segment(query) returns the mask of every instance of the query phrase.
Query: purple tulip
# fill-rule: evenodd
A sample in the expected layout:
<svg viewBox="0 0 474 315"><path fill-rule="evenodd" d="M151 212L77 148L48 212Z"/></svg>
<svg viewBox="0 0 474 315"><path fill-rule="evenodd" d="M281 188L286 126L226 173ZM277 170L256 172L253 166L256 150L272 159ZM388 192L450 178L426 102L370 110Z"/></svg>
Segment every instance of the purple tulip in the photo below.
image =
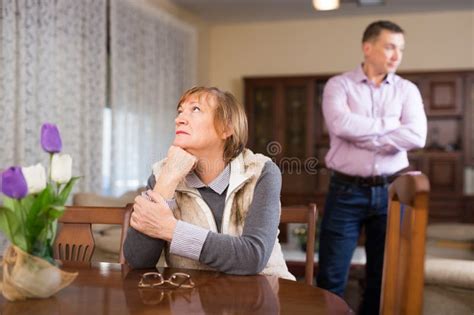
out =
<svg viewBox="0 0 474 315"><path fill-rule="evenodd" d="M56 125L48 123L44 123L42 126L41 131L41 144L44 151L51 153L56 153L60 152L62 148L62 144L60 136L59 131Z"/></svg>
<svg viewBox="0 0 474 315"><path fill-rule="evenodd" d="M20 199L26 196L28 191L27 184L23 174L20 167L10 167L2 173L1 178L2 183L1 184L1 189L2 193L11 198Z"/></svg>

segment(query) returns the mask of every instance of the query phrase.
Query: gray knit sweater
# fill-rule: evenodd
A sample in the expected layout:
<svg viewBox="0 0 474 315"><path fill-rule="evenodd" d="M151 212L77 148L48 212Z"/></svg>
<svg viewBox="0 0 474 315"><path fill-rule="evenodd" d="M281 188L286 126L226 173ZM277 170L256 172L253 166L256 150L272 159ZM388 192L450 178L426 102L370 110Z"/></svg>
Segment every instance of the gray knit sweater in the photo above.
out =
<svg viewBox="0 0 474 315"><path fill-rule="evenodd" d="M255 274L260 272L266 265L271 254L277 235L277 229L279 222L279 206L281 186L281 174L279 168L269 160L265 165L254 191L254 196L246 218L242 235L238 237L208 231L199 256L199 261L217 270L232 274ZM165 244L163 240L152 238L130 227L128 231L124 246L124 254L129 265L133 268L151 268L155 267ZM212 211L219 231L224 207L227 188L223 193L219 194L208 187L198 188L202 197ZM156 183L153 174L148 180L148 188L152 189Z"/></svg>

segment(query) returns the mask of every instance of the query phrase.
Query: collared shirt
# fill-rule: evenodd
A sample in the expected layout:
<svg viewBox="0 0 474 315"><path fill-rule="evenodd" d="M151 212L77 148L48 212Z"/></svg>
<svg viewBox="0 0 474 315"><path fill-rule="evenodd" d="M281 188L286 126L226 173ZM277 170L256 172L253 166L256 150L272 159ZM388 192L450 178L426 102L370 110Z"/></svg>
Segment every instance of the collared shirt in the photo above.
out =
<svg viewBox="0 0 474 315"><path fill-rule="evenodd" d="M186 184L190 187L198 189L206 203L215 205L211 208L219 231L220 229L225 203L225 198L222 194L226 191L230 181L230 175L231 167L229 163L219 175L208 185L204 184L194 171L185 177ZM198 260L200 255L209 231L201 227L179 220L176 226L175 231L170 248L171 253ZM205 191L209 189L213 191ZM213 196L214 193L219 194Z"/></svg>
<svg viewBox="0 0 474 315"><path fill-rule="evenodd" d="M208 187L220 195L223 193L229 184L230 178L230 162L224 169L209 185L204 184L194 171L186 176L185 180L188 186L194 188L199 188Z"/></svg>
<svg viewBox="0 0 474 315"><path fill-rule="evenodd" d="M389 73L379 87L370 81L359 66L355 70L330 78L325 87L323 97L323 112L330 137L330 149L325 158L327 167L349 175L359 176L390 175L408 166L407 151L425 146L427 130L427 121L420 93L417 87L411 82L393 73Z"/></svg>

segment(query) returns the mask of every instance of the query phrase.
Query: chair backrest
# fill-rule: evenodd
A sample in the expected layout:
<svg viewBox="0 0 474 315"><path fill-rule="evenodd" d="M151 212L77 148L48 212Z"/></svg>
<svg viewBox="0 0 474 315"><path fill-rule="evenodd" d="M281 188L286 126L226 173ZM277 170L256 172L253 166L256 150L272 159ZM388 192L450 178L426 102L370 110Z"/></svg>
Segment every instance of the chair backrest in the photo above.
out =
<svg viewBox="0 0 474 315"><path fill-rule="evenodd" d="M58 220L61 224L54 246L54 258L70 262L90 262L95 246L91 224L117 224L122 225L119 260L122 265L126 262L123 253L123 245L128 227L133 204L129 204L124 207L96 207L74 206L67 207L62 217Z"/></svg>
<svg viewBox="0 0 474 315"><path fill-rule="evenodd" d="M430 187L428 178L420 172L413 174L406 174L399 177L392 183L389 189L389 202L383 276L380 314L394 315L399 314L422 314L424 277L425 236L428 214L428 200Z"/></svg>
<svg viewBox="0 0 474 315"><path fill-rule="evenodd" d="M311 285L313 284L314 265L314 253L315 241L317 213L317 208L315 204L310 204L307 206L285 206L281 208L281 212L280 223L307 223L307 236L305 271L305 283Z"/></svg>

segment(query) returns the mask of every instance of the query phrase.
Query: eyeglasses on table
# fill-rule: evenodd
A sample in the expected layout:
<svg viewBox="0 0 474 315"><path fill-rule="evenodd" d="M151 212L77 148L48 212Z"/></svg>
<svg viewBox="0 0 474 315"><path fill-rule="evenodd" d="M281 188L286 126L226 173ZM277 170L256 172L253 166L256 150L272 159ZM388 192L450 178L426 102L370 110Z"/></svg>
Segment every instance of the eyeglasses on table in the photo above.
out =
<svg viewBox="0 0 474 315"><path fill-rule="evenodd" d="M176 272L171 275L167 280L161 273L157 272L148 272L143 274L137 287L144 288L151 288L163 286L168 284L176 288L194 288L195 284L191 278L189 274L181 272Z"/></svg>

